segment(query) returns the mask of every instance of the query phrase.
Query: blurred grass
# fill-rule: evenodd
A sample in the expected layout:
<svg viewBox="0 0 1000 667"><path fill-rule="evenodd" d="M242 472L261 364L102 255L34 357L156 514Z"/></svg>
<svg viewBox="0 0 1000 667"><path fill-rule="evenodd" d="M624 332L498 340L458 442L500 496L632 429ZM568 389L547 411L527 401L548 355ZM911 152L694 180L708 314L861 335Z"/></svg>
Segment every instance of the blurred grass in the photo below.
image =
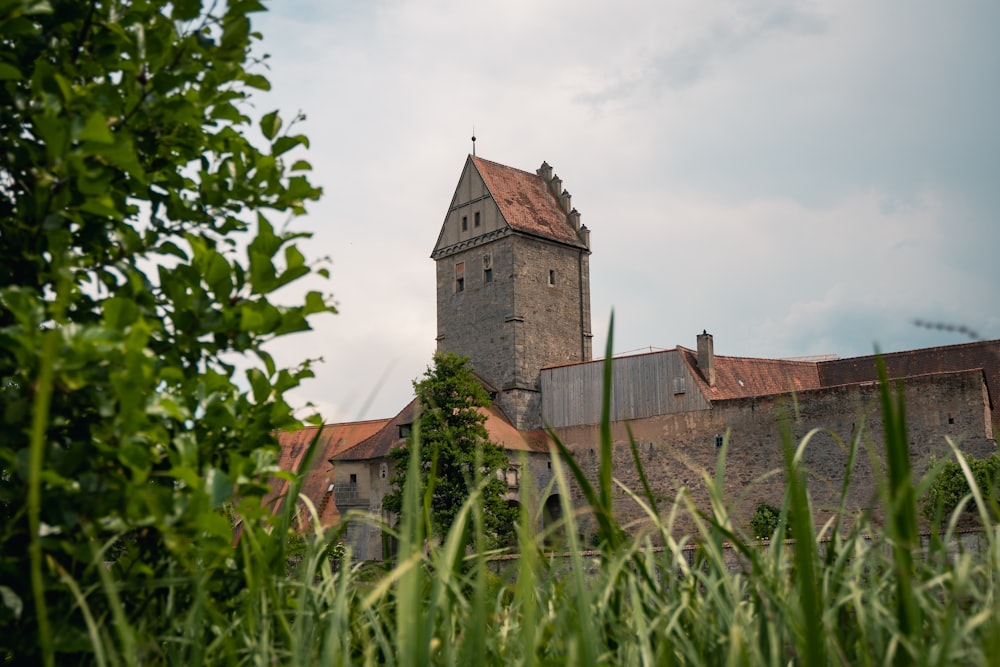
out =
<svg viewBox="0 0 1000 667"><path fill-rule="evenodd" d="M234 569L243 586L226 597L197 594L203 583L183 576L162 583L166 595L176 598L171 636L148 636L141 625L124 625L123 616L95 619L89 614L88 597L102 594L112 601L127 581L113 580L109 569L100 590L80 590L66 573L62 578L79 603L79 624L92 649L85 661L99 664L370 665L583 665L616 664L661 665L989 665L1000 656L999 528L966 463L963 467L984 526L975 549L957 551L959 506L940 534L923 543L917 532L915 489L927 481L911 479L902 397L883 379L881 387L886 474L880 482L886 521L877 526L866 513L852 514L842 499L839 512L825 527L815 528L802 460L815 431L795 443L790 428L783 428L785 494L777 536L790 521L797 540L759 541L732 521L723 492L727 436L714 473L704 472L710 507L696 507L683 488L671 501L657 500L646 482L634 441L631 445L642 488L621 490L648 513L650 531L632 536L615 520L610 429L601 428L601 466L594 486L556 437L552 489L562 500L561 524L540 531L542 507L522 503L516 557L487 551L478 492L472 493L441 543L427 541L427 493L418 476L419 434L412 450L403 510L396 531L399 546L395 561L382 567L353 561L349 547L337 563L330 559L331 535L309 534L301 561L289 572L285 553L294 517L286 511L273 528L247 523L230 559L203 561L200 576L207 580ZM596 518L598 548L590 552L580 541L577 519L584 513ZM692 517L694 531L679 536L674 525L680 515ZM566 550L558 555L547 551L555 532ZM300 507L294 483L283 507ZM862 445L859 432L848 445L851 461ZM574 483L586 507L572 505ZM201 558L193 543L190 558Z"/></svg>

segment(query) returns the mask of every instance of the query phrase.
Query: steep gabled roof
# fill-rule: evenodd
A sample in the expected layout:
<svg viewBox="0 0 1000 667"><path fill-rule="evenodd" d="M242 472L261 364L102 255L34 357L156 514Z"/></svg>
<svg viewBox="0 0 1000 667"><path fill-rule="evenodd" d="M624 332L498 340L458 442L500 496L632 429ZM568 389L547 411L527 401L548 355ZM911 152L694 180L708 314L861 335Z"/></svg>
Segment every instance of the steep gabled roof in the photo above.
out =
<svg viewBox="0 0 1000 667"><path fill-rule="evenodd" d="M278 465L281 470L299 472L309 447L315 437L319 434L318 448L310 469L305 472L301 494L309 498L318 509L324 507L319 519L324 527L336 522L339 515L335 503L330 502L323 506L322 499L332 481L332 467L329 460L381 430L389 420L379 419L365 421L324 425L321 430L317 425L294 431L278 433L279 453ZM270 480L271 490L263 499L265 505L271 506L276 513L281 506L288 488L288 481L277 477Z"/></svg>
<svg viewBox="0 0 1000 667"><path fill-rule="evenodd" d="M515 231L580 248L586 248L550 187L541 176L476 157L470 157L506 222Z"/></svg>
<svg viewBox="0 0 1000 667"><path fill-rule="evenodd" d="M379 459L388 455L391 450L402 445L406 440L400 436L399 426L414 423L418 399L413 399L402 411L384 425L379 431L347 450L343 450L332 458L335 463L350 461L363 461ZM476 408L487 417L485 424L490 440L500 445L506 450L548 452L548 440L536 433L523 433L517 430L497 408Z"/></svg>
<svg viewBox="0 0 1000 667"><path fill-rule="evenodd" d="M735 357L714 355L715 386L710 387L697 363L697 352L678 345L678 350L689 367L703 394L709 401L772 395L819 388L821 384L816 362Z"/></svg>

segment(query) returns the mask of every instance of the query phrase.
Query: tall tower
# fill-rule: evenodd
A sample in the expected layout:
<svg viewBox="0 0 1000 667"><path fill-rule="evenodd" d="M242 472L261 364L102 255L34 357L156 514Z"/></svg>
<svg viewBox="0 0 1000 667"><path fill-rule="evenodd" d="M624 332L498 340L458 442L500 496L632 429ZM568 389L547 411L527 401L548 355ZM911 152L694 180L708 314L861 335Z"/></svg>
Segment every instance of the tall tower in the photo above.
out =
<svg viewBox="0 0 1000 667"><path fill-rule="evenodd" d="M580 223L580 215L571 205L571 196L546 162L533 174L469 155L431 256L436 261L438 348L470 357L474 371L497 390L495 402L519 430L542 427L539 376L542 367L591 360L592 348L589 277L589 230Z"/></svg>

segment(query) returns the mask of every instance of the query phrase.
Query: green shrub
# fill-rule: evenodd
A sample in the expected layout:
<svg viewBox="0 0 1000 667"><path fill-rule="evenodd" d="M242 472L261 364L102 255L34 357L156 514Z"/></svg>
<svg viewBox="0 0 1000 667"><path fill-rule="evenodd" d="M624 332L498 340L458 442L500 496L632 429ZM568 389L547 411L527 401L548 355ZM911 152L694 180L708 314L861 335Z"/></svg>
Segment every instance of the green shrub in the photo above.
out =
<svg viewBox="0 0 1000 667"><path fill-rule="evenodd" d="M271 518L260 506L264 479L275 471L276 430L300 426L284 396L312 373L307 363L286 369L276 364L266 346L280 336L309 329L308 316L334 310L322 293L276 292L314 272L297 245L305 235L286 228L321 191L307 181L308 162L287 160L309 142L272 112L251 123L249 94L270 85L262 75L249 15L263 8L257 1L97 2L54 0L50 2L0 2L0 225L0 661L50 664L104 661L113 635L117 654L132 662L159 662L167 653L196 665L221 615L226 616L246 582L226 505L238 499L241 531ZM282 562L283 529L266 539L265 559Z"/></svg>
<svg viewBox="0 0 1000 667"><path fill-rule="evenodd" d="M942 464L939 472L921 498L921 511L925 518L932 521L943 517L947 518L953 513L963 499L970 496L971 490L965 474L958 462L948 461ZM981 459L968 456L964 457L978 488L984 492L984 499L996 501L1000 496L1000 454L994 453L989 458ZM972 514L977 512L976 503L971 500L964 505L964 512Z"/></svg>
<svg viewBox="0 0 1000 667"><path fill-rule="evenodd" d="M762 502L756 508L750 520L751 529L754 536L758 539L769 539L773 537L779 525L781 512L780 509L766 502ZM784 538L791 538L791 523L788 519L786 522Z"/></svg>

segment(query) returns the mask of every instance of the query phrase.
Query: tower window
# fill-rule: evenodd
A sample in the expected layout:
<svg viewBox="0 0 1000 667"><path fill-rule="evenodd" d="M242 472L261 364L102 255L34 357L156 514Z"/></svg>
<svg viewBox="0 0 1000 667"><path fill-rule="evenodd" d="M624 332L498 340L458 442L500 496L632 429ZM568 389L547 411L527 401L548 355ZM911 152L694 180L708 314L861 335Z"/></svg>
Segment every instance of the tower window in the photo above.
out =
<svg viewBox="0 0 1000 667"><path fill-rule="evenodd" d="M716 449L721 449L723 445L724 441L724 436L720 435L716 435L715 438L715 445Z"/></svg>
<svg viewBox="0 0 1000 667"><path fill-rule="evenodd" d="M493 271L490 267L484 270L484 283L491 283L493 280Z"/></svg>
<svg viewBox="0 0 1000 667"><path fill-rule="evenodd" d="M553 287L556 283L556 274L555 270L550 269L548 276L548 285Z"/></svg>
<svg viewBox="0 0 1000 667"><path fill-rule="evenodd" d="M481 212L477 211L474 214L474 226L479 228L480 224L480 213Z"/></svg>
<svg viewBox="0 0 1000 667"><path fill-rule="evenodd" d="M468 227L468 220L467 216L462 216L461 227L462 231L467 231Z"/></svg>
<svg viewBox="0 0 1000 667"><path fill-rule="evenodd" d="M464 262L458 262L455 266L455 292L463 292L465 284L464 266Z"/></svg>

